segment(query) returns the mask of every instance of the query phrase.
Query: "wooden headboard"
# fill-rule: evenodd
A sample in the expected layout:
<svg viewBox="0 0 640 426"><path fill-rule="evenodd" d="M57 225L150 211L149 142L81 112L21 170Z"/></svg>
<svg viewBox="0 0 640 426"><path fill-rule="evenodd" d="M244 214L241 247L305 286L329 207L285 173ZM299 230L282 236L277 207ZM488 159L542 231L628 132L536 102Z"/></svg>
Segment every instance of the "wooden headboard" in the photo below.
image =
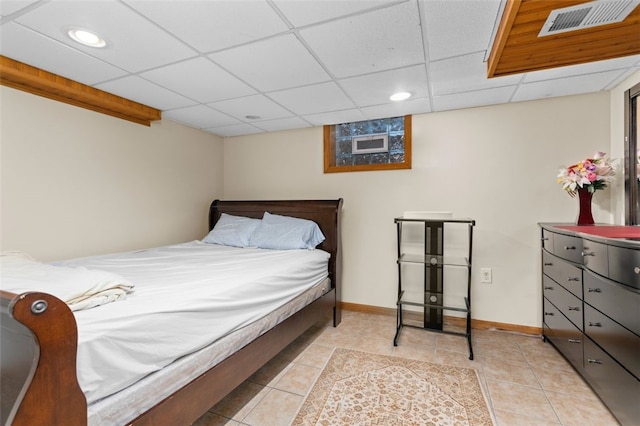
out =
<svg viewBox="0 0 640 426"><path fill-rule="evenodd" d="M301 218L311 220L317 223L325 236L326 240L317 247L331 254L329 266L329 275L332 287L336 289L336 304L341 302L341 240L340 217L343 200L341 198L333 200L294 200L260 201L234 201L216 200L211 204L209 214L209 229L212 229L222 213L255 218L262 218L264 212ZM338 307L334 320L334 325L340 324L341 319L340 311Z"/></svg>

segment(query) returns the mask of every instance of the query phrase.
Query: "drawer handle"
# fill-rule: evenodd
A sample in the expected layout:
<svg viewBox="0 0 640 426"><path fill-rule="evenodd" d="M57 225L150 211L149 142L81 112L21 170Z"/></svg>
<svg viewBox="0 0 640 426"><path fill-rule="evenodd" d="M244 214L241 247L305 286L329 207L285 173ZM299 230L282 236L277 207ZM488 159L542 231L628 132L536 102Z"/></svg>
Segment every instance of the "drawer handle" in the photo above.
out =
<svg viewBox="0 0 640 426"><path fill-rule="evenodd" d="M549 262L545 263L544 262L544 266L553 266L553 263Z"/></svg>
<svg viewBox="0 0 640 426"><path fill-rule="evenodd" d="M601 289L599 288L589 288L588 291L590 293L601 293Z"/></svg>
<svg viewBox="0 0 640 426"><path fill-rule="evenodd" d="M575 281L580 281L580 278L578 277L570 277L566 280L570 282Z"/></svg>
<svg viewBox="0 0 640 426"><path fill-rule="evenodd" d="M590 252L582 251L581 255L584 257L589 256L595 256L595 253L594 252Z"/></svg>
<svg viewBox="0 0 640 426"><path fill-rule="evenodd" d="M574 250L577 248L574 246L564 246L564 250Z"/></svg>
<svg viewBox="0 0 640 426"><path fill-rule="evenodd" d="M568 343L581 343L581 340L579 339L568 339Z"/></svg>
<svg viewBox="0 0 640 426"><path fill-rule="evenodd" d="M636 274L640 274L640 267L637 267L637 265L634 269L634 273Z"/></svg>
<svg viewBox="0 0 640 426"><path fill-rule="evenodd" d="M602 327L602 324L599 322L590 322L587 324L591 327Z"/></svg>
<svg viewBox="0 0 640 426"><path fill-rule="evenodd" d="M551 286L546 286L545 285L544 290L553 290L553 287Z"/></svg>
<svg viewBox="0 0 640 426"><path fill-rule="evenodd" d="M595 359L587 358L587 362L590 364L602 364L602 360L598 359Z"/></svg>
<svg viewBox="0 0 640 426"><path fill-rule="evenodd" d="M578 307L573 307L569 306L568 309L570 311L580 311L580 308Z"/></svg>
<svg viewBox="0 0 640 426"><path fill-rule="evenodd" d="M541 240L544 241L549 241L549 238L547 237L542 237Z"/></svg>
<svg viewBox="0 0 640 426"><path fill-rule="evenodd" d="M552 312L545 312L544 315L547 316L552 316L555 314Z"/></svg>

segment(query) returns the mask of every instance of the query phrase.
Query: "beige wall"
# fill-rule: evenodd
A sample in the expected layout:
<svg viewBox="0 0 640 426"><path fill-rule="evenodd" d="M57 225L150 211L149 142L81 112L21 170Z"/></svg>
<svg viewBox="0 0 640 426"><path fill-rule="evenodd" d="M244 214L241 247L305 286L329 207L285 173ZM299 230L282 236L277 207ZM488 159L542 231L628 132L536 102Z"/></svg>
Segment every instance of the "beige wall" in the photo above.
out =
<svg viewBox="0 0 640 426"><path fill-rule="evenodd" d="M202 238L207 228L208 203L223 193L223 143L221 138L165 120L147 127L0 86L0 174L1 178L0 245L1 250L23 250L42 260L51 260L133 249Z"/></svg>
<svg viewBox="0 0 640 426"><path fill-rule="evenodd" d="M396 238L393 218L408 210L451 211L454 215L474 218L477 222L474 236L473 317L484 320L532 326L541 325L540 246L538 222L551 221L575 222L578 201L569 197L556 182L557 168L588 157L597 150L609 150L609 92L413 116L413 168L409 170L322 174L322 128L315 128L225 139L225 197L229 199L254 198L344 198L343 233L344 258L343 299L348 302L391 308L395 306L396 278L395 250ZM595 197L594 217L597 221L608 222L611 215L608 192L600 190ZM493 268L493 284L479 284L480 267Z"/></svg>
<svg viewBox="0 0 640 426"><path fill-rule="evenodd" d="M407 210L446 210L476 219L473 282L474 318L539 327L540 323L539 221L575 221L578 202L566 195L555 181L558 167L583 159L597 150L610 150L615 157L622 152L616 133L618 114L615 98L640 77L639 72L614 91L593 94L413 116L414 154L412 170L326 174L322 172L322 128L313 128L224 139L185 127L167 120L145 127L9 89L0 87L1 250L22 249L45 261L199 239L206 230L206 206L213 198L344 198L344 301L383 307L394 307L396 279L394 218ZM620 197L617 187L597 193L595 199L595 219L609 223L615 215L608 200ZM479 284L479 268L493 268L493 284Z"/></svg>

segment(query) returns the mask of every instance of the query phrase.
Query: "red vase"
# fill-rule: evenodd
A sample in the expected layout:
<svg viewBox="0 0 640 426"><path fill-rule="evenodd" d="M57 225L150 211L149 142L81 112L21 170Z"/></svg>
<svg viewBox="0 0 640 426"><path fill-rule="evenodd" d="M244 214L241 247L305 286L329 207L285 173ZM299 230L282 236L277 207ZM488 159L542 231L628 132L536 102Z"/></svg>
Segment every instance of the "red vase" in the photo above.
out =
<svg viewBox="0 0 640 426"><path fill-rule="evenodd" d="M592 196L594 195L585 188L581 188L583 189L578 189L579 207L579 212L577 220L577 225L594 225L594 220L592 214Z"/></svg>

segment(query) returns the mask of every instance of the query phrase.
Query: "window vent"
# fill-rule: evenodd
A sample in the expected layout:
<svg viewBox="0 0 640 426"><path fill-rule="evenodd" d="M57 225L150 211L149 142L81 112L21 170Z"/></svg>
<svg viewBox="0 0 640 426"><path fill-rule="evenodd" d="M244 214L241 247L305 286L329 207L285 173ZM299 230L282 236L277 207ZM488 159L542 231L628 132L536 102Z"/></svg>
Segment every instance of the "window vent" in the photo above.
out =
<svg viewBox="0 0 640 426"><path fill-rule="evenodd" d="M623 21L640 3L640 0L598 0L570 7L554 10L550 14L538 35L538 37L609 24Z"/></svg>
<svg viewBox="0 0 640 426"><path fill-rule="evenodd" d="M371 134L360 136L354 136L352 139L352 154L366 154L373 153L388 152L388 133L383 133L381 134Z"/></svg>

